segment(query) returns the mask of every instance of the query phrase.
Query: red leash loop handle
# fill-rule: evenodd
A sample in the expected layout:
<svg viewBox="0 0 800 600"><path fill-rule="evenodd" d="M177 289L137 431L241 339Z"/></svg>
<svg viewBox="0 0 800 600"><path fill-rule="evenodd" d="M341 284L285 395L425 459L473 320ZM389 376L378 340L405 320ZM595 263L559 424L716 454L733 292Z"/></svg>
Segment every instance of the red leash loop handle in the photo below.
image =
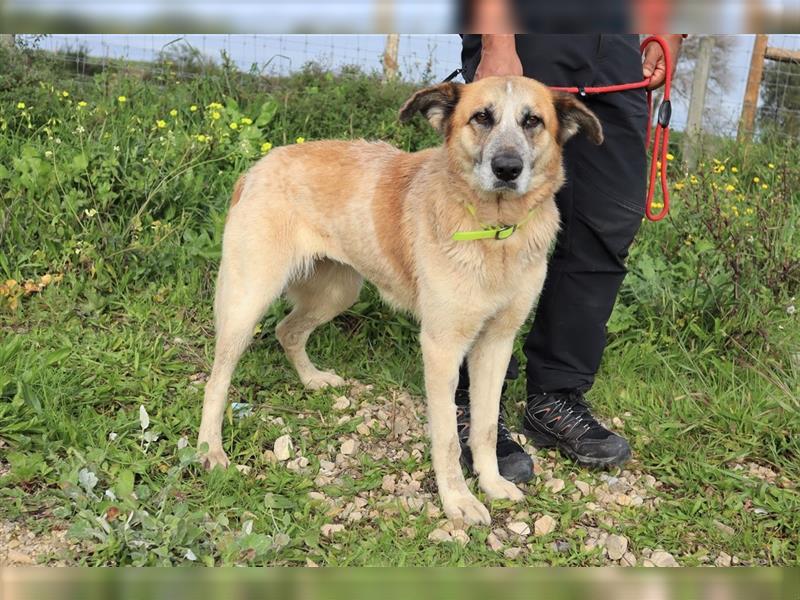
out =
<svg viewBox="0 0 800 600"><path fill-rule="evenodd" d="M655 35L647 38L640 44L640 50L643 54L649 43L658 43L661 47L664 54L666 71L663 98L658 113L652 150L649 180L645 209L645 216L652 221L658 221L662 219L668 214L670 201L667 178L667 163L669 131L669 125L671 114L671 100L672 59L667 43L662 37ZM583 96L645 88L650 84L650 77L641 81L630 83L605 86L591 87L576 86L570 87L551 87L552 90L576 94ZM660 162L660 178L663 201L663 206L659 213L653 213L652 206L659 169ZM650 148L653 103L651 90L647 90L648 114L646 141L646 146Z"/></svg>

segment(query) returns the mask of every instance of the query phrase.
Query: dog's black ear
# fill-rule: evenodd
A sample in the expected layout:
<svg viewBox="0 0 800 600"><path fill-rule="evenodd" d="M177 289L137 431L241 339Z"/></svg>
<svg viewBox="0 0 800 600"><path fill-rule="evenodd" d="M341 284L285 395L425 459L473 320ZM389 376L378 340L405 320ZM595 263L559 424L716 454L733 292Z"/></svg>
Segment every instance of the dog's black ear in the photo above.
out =
<svg viewBox="0 0 800 600"><path fill-rule="evenodd" d="M419 111L439 133L446 133L447 123L454 110L460 95L460 90L463 84L449 82L426 88L417 92L404 104L399 113L399 118L402 123L408 122Z"/></svg>
<svg viewBox="0 0 800 600"><path fill-rule="evenodd" d="M583 132L594 144L599 145L603 143L603 133L601 124L595 114L571 94L560 92L553 92L554 105L559 123L559 143L563 144L579 131Z"/></svg>

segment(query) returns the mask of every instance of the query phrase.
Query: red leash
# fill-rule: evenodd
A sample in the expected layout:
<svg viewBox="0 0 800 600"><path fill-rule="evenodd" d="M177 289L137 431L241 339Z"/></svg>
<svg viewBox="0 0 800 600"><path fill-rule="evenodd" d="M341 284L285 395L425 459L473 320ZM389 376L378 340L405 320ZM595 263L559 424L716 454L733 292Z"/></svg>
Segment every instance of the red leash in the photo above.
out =
<svg viewBox="0 0 800 600"><path fill-rule="evenodd" d="M659 36L650 36L643 41L640 46L641 53L652 42L658 43L661 47L665 57L665 64L666 70L663 99L659 108L652 153L648 189L646 200L645 214L650 221L658 221L664 218L669 212L669 195L667 177L669 126L671 114L671 104L670 100L672 72L672 58L667 44L664 39ZM641 81L630 83L605 86L589 87L551 87L552 90L576 94L583 96L644 88L650 83L650 77ZM653 214L652 205L660 162L660 178L663 200L663 207L660 212ZM652 99L652 90L647 90L648 116L646 146L650 146L653 104Z"/></svg>

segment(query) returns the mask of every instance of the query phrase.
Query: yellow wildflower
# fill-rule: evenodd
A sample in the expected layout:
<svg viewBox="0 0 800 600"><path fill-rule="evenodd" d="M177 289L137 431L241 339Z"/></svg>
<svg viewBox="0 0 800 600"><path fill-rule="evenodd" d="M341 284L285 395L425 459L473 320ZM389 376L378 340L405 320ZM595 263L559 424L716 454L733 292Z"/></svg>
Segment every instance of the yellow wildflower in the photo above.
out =
<svg viewBox="0 0 800 600"><path fill-rule="evenodd" d="M85 101L81 101L76 105L80 108L82 108L87 106L87 102Z"/></svg>
<svg viewBox="0 0 800 600"><path fill-rule="evenodd" d="M272 143L270 142L263 142L261 146L261 152L262 154L266 154L272 147Z"/></svg>
<svg viewBox="0 0 800 600"><path fill-rule="evenodd" d="M229 128L234 130L238 129L238 124L235 122L233 122L229 124Z"/></svg>
<svg viewBox="0 0 800 600"><path fill-rule="evenodd" d="M65 98L69 97L69 92L65 90L61 92L61 96Z"/></svg>
<svg viewBox="0 0 800 600"><path fill-rule="evenodd" d="M668 161L673 161L675 157L674 156L673 154L669 153L667 153L666 157Z"/></svg>
<svg viewBox="0 0 800 600"><path fill-rule="evenodd" d="M252 119L251 119L247 117L242 117L240 121L242 124L246 125L250 125L253 123Z"/></svg>
<svg viewBox="0 0 800 600"><path fill-rule="evenodd" d="M215 111L214 111L211 116L212 116L212 119L217 120L221 118L221 114L219 112Z"/></svg>
<svg viewBox="0 0 800 600"><path fill-rule="evenodd" d="M736 187L731 184L727 184L725 187L725 191L730 192L734 191Z"/></svg>
<svg viewBox="0 0 800 600"><path fill-rule="evenodd" d="M127 102L127 100L126 96L122 95L117 98L117 99L119 103L123 103Z"/></svg>
<svg viewBox="0 0 800 600"><path fill-rule="evenodd" d="M177 117L178 113L179 112L175 109L172 109L169 113L171 117Z"/></svg>
<svg viewBox="0 0 800 600"><path fill-rule="evenodd" d="M195 105L191 105L190 107L190 111L192 112L196 112L198 109L199 108Z"/></svg>
<svg viewBox="0 0 800 600"><path fill-rule="evenodd" d="M296 143L299 144L301 144L305 142L305 138L303 137L297 137L296 139Z"/></svg>
<svg viewBox="0 0 800 600"><path fill-rule="evenodd" d="M205 142L207 138L206 136L202 134L198 134L196 137L197 141L203 143L201 142Z"/></svg>
<svg viewBox="0 0 800 600"><path fill-rule="evenodd" d="M775 165L772 163L768 163L768 168L771 169L775 169Z"/></svg>
<svg viewBox="0 0 800 600"><path fill-rule="evenodd" d="M674 189L679 190L683 189L684 187L684 183L682 182L678 182L673 185Z"/></svg>
<svg viewBox="0 0 800 600"><path fill-rule="evenodd" d="M756 177L753 177L753 182L758 183L760 182L760 178L758 176L754 176Z"/></svg>
<svg viewBox="0 0 800 600"><path fill-rule="evenodd" d="M752 207L748 207L747 209L746 207L745 213L749 215L754 213L754 209Z"/></svg>
<svg viewBox="0 0 800 600"><path fill-rule="evenodd" d="M217 102L213 102L208 105L209 110L210 109L215 110L219 110L223 108L223 105Z"/></svg>
<svg viewBox="0 0 800 600"><path fill-rule="evenodd" d="M731 172L734 173L738 173L739 171L738 167L734 166L731 167Z"/></svg>
<svg viewBox="0 0 800 600"><path fill-rule="evenodd" d="M719 159L714 158L713 161L714 164L719 165L721 164L721 161L717 160Z"/></svg>
<svg viewBox="0 0 800 600"><path fill-rule="evenodd" d="M694 184L698 184L699 182L698 178L694 175L691 175L690 179L690 183Z"/></svg>
<svg viewBox="0 0 800 600"><path fill-rule="evenodd" d="M17 109L18 109L22 110L26 108L26 106L24 102L18 102L17 105Z"/></svg>
<svg viewBox="0 0 800 600"><path fill-rule="evenodd" d="M769 185L765 183L764 182L761 186L761 188L766 190L767 189L769 188Z"/></svg>
<svg viewBox="0 0 800 600"><path fill-rule="evenodd" d="M159 120L161 119L157 120L156 125L159 128L165 128L167 124L166 123L164 120Z"/></svg>

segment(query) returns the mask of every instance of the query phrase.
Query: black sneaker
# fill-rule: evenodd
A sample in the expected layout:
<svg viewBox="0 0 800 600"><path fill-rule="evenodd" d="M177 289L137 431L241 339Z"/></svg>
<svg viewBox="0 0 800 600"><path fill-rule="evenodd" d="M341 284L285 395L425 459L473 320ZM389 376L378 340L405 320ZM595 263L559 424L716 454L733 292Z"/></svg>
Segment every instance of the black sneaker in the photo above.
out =
<svg viewBox="0 0 800 600"><path fill-rule="evenodd" d="M506 479L515 483L524 483L530 481L533 477L533 460L523 449L519 444L512 439L511 433L507 427L501 410L498 422L497 445L498 468L501 475ZM461 464L471 472L473 467L472 454L468 444L470 427L470 413L468 405L457 405L457 421L458 433L461 449Z"/></svg>
<svg viewBox="0 0 800 600"><path fill-rule="evenodd" d="M631 458L631 448L625 439L602 426L592 415L589 406L580 391L535 394L529 396L524 417L524 432L531 438L533 446L542 447L556 447L563 453L581 465L589 467L609 467L621 465Z"/></svg>

